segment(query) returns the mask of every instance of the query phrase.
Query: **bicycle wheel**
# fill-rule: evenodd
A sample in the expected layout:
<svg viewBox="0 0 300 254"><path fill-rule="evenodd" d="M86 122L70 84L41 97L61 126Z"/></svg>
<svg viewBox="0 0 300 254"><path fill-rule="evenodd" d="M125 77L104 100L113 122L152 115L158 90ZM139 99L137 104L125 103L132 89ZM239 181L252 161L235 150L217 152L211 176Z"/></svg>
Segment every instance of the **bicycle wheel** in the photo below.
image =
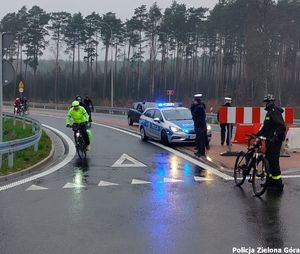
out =
<svg viewBox="0 0 300 254"><path fill-rule="evenodd" d="M253 169L252 180L252 185L254 194L259 197L260 196L266 191L267 185L267 175L269 171L269 164L267 160L262 156L260 156L257 160Z"/></svg>
<svg viewBox="0 0 300 254"><path fill-rule="evenodd" d="M246 153L243 151L241 151L238 155L235 162L234 171L234 179L237 186L241 186L244 182L246 178L247 175L245 170L247 169L246 157Z"/></svg>
<svg viewBox="0 0 300 254"><path fill-rule="evenodd" d="M86 153L84 140L81 138L79 138L79 139L76 146L76 150L78 155L81 160L85 159L86 157Z"/></svg>

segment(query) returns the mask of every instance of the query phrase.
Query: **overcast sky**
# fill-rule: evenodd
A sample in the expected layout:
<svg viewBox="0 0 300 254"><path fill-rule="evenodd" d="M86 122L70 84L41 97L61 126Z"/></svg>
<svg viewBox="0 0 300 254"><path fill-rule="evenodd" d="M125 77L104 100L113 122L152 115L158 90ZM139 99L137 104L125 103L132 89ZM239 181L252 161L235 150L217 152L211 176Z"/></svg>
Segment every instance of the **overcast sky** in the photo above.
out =
<svg viewBox="0 0 300 254"><path fill-rule="evenodd" d="M0 20L5 15L10 12L17 12L24 4L29 10L33 5L37 5L42 8L47 12L60 11L66 11L72 13L80 11L83 15L88 15L94 11L100 14L103 14L110 11L116 13L118 17L124 20L132 16L133 10L143 4L150 6L156 1L154 0L0 0L1 5L0 12ZM178 0L177 3L185 3L189 7L206 7L211 9L219 0ZM164 9L170 6L173 0L157 0L159 7Z"/></svg>

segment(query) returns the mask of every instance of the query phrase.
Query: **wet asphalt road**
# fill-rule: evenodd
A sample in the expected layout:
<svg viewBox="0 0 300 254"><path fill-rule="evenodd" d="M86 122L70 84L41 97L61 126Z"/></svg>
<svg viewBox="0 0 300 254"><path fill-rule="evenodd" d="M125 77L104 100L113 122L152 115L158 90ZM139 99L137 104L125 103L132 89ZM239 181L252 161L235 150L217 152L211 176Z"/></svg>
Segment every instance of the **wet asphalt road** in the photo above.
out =
<svg viewBox="0 0 300 254"><path fill-rule="evenodd" d="M244 183L244 189L235 187L233 181L226 181L189 162L184 160L169 152L151 144L142 142L137 138L100 126L93 126L94 139L92 149L86 162L82 163L75 157L71 163L54 173L38 180L4 191L0 192L0 254L83 253L226 253L233 253L233 247L274 247L278 248L291 247L300 248L299 214L300 210L300 179L285 179L285 193L281 196L264 195L261 199L253 197L250 183ZM124 153L148 166L146 167L111 167ZM38 116L37 119L64 132L72 137L71 130L65 128L64 120ZM43 190L25 191L33 184L47 188ZM144 180L152 183L136 185L131 184L133 179ZM117 184L113 186L98 186L100 180ZM62 187L69 183L76 183L79 187L66 189ZM164 178L178 179L183 182L164 182ZM200 176L211 181L195 181L194 176Z"/></svg>

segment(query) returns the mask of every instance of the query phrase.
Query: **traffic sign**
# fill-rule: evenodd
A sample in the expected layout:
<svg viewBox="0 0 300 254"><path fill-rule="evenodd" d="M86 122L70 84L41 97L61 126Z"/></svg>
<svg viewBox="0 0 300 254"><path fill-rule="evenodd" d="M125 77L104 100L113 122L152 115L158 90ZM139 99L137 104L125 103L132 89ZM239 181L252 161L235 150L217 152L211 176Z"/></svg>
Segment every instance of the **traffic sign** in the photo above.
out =
<svg viewBox="0 0 300 254"><path fill-rule="evenodd" d="M167 90L167 95L174 95L174 90Z"/></svg>
<svg viewBox="0 0 300 254"><path fill-rule="evenodd" d="M24 84L21 80L18 85L19 90L21 88L25 89L24 88Z"/></svg>
<svg viewBox="0 0 300 254"><path fill-rule="evenodd" d="M22 93L24 92L24 89L23 88L19 88L19 92Z"/></svg>

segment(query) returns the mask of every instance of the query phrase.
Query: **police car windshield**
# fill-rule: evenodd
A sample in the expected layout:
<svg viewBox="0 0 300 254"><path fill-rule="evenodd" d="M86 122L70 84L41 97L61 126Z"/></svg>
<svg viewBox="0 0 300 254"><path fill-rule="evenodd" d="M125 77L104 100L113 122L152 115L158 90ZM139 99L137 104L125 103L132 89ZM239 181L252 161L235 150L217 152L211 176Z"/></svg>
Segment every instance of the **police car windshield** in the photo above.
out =
<svg viewBox="0 0 300 254"><path fill-rule="evenodd" d="M180 120L191 120L192 118L192 116L190 110L186 108L182 108L178 109L166 109L162 111L163 114L165 119L169 121Z"/></svg>

